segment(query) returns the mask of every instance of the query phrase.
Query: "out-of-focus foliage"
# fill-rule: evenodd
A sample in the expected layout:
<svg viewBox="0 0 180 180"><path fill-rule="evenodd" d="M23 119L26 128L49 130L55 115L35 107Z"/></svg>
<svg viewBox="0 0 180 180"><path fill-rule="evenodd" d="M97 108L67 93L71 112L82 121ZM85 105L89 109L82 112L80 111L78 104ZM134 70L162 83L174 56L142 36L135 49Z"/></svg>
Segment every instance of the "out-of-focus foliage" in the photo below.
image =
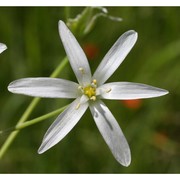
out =
<svg viewBox="0 0 180 180"><path fill-rule="evenodd" d="M109 15L107 9L102 7L85 7L83 11L74 18L68 18L67 16L67 24L71 29L71 30L75 35L80 36L84 36L88 34L94 27L98 18L102 17L110 19L110 20L119 22L122 21L122 18ZM66 9L66 15L69 10L69 8Z"/></svg>
<svg viewBox="0 0 180 180"><path fill-rule="evenodd" d="M87 53L90 65L94 71L103 57L119 36L126 31L132 29L136 30L139 36L136 45L116 72L108 81L128 81L144 83L170 90L170 94L162 97L134 102L110 101L105 102L116 118L122 129L130 145L132 154L132 164L127 168L122 166L116 162L97 129L89 110L71 132L58 144L42 155L37 155L37 150L41 142L43 136L47 129L53 121L55 117L25 129L21 131L3 158L0 162L0 172L3 173L179 173L180 161L180 111L179 107L180 97L180 23L179 19L180 15L180 8L171 8L165 7L161 8L139 7L141 8L126 7L128 8L112 7L107 9L112 16L123 17L123 22L115 22L103 17L97 19L92 31L82 38L79 35L78 40ZM4 7L0 9L0 41L7 45L8 49L0 55L0 129L6 129L14 126L21 115L32 98L26 96L10 94L7 90L7 85L13 80L26 77L47 77L59 63L65 55L65 53L58 32L58 20L67 20L67 18L73 18L84 9L76 7L62 8L35 7L23 8L6 8ZM31 118L39 116L62 106L72 101L61 99L43 99L32 114ZM76 81L72 70L68 64L59 77ZM5 133L0 136L0 147L9 134Z"/></svg>

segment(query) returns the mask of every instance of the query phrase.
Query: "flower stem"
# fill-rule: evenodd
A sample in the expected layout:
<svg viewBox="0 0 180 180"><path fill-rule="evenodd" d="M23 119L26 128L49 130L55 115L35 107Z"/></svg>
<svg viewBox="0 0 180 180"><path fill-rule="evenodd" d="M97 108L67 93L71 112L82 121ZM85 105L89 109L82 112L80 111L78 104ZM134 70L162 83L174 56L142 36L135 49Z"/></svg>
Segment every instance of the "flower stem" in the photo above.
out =
<svg viewBox="0 0 180 180"><path fill-rule="evenodd" d="M66 7L65 8L65 12L64 10L65 14L65 16L67 23L70 16L70 7L68 6Z"/></svg>
<svg viewBox="0 0 180 180"><path fill-rule="evenodd" d="M21 117L18 122L16 126L18 126L27 120L30 115L34 109L40 101L41 98L33 98L33 99ZM18 134L19 132L19 130L12 132L8 137L2 146L0 150L0 159L1 159L13 141ZM54 78L58 76L61 71L63 70L66 65L68 61L67 57L65 57L61 62L58 67L54 70L50 77Z"/></svg>
<svg viewBox="0 0 180 180"><path fill-rule="evenodd" d="M46 114L41 116L37 118L35 118L31 120L25 122L17 125L15 126L14 130L19 130L35 124L40 122L46 119L56 115L60 113L64 110L65 110L65 108L69 105L65 105L67 106L61 107L61 108Z"/></svg>
<svg viewBox="0 0 180 180"><path fill-rule="evenodd" d="M54 78L58 76L59 74L64 68L67 64L68 63L68 59L69 58L65 57L64 58L57 68L56 68L50 76L52 78Z"/></svg>

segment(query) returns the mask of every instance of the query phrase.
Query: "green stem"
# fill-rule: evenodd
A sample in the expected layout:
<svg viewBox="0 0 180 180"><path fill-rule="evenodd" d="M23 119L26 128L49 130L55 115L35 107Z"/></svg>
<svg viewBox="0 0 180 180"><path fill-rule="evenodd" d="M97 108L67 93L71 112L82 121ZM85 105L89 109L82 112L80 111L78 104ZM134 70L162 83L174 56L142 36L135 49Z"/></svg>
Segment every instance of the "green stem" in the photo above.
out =
<svg viewBox="0 0 180 180"><path fill-rule="evenodd" d="M60 113L64 110L65 110L65 108L69 105L65 105L67 106L61 107L61 108L46 114L41 116L37 118L35 118L31 120L25 122L15 126L14 130L19 130L35 124L40 122L51 117L56 115Z"/></svg>
<svg viewBox="0 0 180 180"><path fill-rule="evenodd" d="M67 64L68 63L68 59L66 56L59 65L53 72L50 76L52 78L54 78L58 76L61 71L62 71Z"/></svg>
<svg viewBox="0 0 180 180"><path fill-rule="evenodd" d="M42 121L44 121L44 120L56 115L60 114L64 109L65 111L65 109L68 105L65 106L51 112L38 117L27 121L22 123L17 124L15 127L12 127L7 129L3 131L0 131L0 134L8 133L14 131L20 130L32 125L33 125Z"/></svg>
<svg viewBox="0 0 180 180"><path fill-rule="evenodd" d="M66 6L68 7L65 7L65 12L64 10L65 14L65 16L67 23L70 16L70 7Z"/></svg>
<svg viewBox="0 0 180 180"><path fill-rule="evenodd" d="M16 126L17 126L26 121L34 109L40 101L40 98L34 98L29 105L19 120ZM8 137L2 146L0 150L0 159L1 159L13 141L18 134L19 132L19 130L12 132ZM58 76L59 74L63 69L66 65L68 61L66 56L59 65L53 72L50 77L54 78Z"/></svg>

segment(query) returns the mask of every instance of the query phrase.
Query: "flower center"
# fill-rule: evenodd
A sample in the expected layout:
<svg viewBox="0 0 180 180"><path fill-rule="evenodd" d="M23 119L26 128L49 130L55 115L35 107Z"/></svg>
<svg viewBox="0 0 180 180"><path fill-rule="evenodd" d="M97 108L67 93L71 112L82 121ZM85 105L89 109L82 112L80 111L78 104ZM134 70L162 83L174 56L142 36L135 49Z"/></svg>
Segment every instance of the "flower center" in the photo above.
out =
<svg viewBox="0 0 180 180"><path fill-rule="evenodd" d="M91 84L85 87L81 87L80 85L79 89L83 92L82 93L85 95L91 100L95 101L96 99L96 91L97 83L96 79L94 79Z"/></svg>
<svg viewBox="0 0 180 180"><path fill-rule="evenodd" d="M95 88L90 85L88 87L87 85L84 89L83 87L84 94L90 98L94 96L96 96L96 88Z"/></svg>

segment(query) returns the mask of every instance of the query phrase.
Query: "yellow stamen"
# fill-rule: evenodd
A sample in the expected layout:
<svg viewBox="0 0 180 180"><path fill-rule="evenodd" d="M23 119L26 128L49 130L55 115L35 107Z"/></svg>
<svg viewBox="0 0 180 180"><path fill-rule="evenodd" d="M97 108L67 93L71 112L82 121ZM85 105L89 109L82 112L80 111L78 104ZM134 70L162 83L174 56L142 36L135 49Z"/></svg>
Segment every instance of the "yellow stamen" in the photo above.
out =
<svg viewBox="0 0 180 180"><path fill-rule="evenodd" d="M83 68L81 67L80 66L79 70L83 75L85 72Z"/></svg>
<svg viewBox="0 0 180 180"><path fill-rule="evenodd" d="M97 80L95 79L91 82L96 85L97 84Z"/></svg>
<svg viewBox="0 0 180 180"><path fill-rule="evenodd" d="M82 93L84 93L83 87L82 86L78 86L78 89L81 90Z"/></svg>
<svg viewBox="0 0 180 180"><path fill-rule="evenodd" d="M106 90L106 93L108 93L113 89L109 88L110 89Z"/></svg>
<svg viewBox="0 0 180 180"><path fill-rule="evenodd" d="M77 109L75 110L79 109L80 105L80 103L78 103L75 109Z"/></svg>
<svg viewBox="0 0 180 180"><path fill-rule="evenodd" d="M92 96L90 99L94 101L96 100L96 96Z"/></svg>

